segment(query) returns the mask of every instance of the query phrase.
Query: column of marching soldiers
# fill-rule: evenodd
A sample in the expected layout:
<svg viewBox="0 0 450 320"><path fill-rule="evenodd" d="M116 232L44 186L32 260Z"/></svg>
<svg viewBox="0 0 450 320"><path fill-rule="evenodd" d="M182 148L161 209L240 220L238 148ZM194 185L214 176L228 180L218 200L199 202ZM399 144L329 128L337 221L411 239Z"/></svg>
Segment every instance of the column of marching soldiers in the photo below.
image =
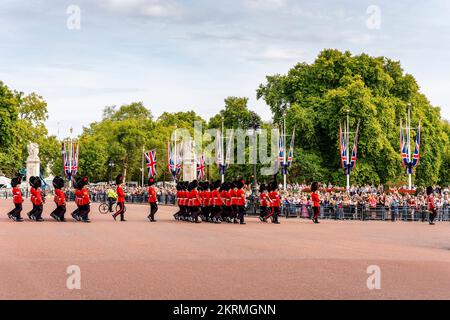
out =
<svg viewBox="0 0 450 320"><path fill-rule="evenodd" d="M174 216L175 220L195 223L208 222L218 224L224 222L238 224L245 224L244 218L246 205L245 182L242 178L232 182L225 182L217 181L213 183L204 181L178 182L176 186L177 192L177 202L179 210ZM278 217L280 213L281 201L277 182L273 181L267 185L263 184L260 186L259 199L260 214L259 219L263 222L271 221L275 224L279 224ZM90 197L88 189L88 177L81 177L74 180L76 209L71 213L72 219L89 224L90 202ZM43 221L42 215L45 198L42 194L41 189L42 183L40 177L31 177L29 181L30 187L30 199L33 207L27 214L28 218L33 221L39 222ZM65 182L60 176L53 179L55 210L49 215L58 222L65 222L66 204L66 196L63 190ZM16 177L11 180L14 208L7 214L10 219L17 222L23 221L21 214L24 200L20 188L22 177ZM125 221L125 194L123 188L123 175L118 175L116 179L117 193L117 210L112 216L115 221L119 216L121 221ZM150 207L149 222L156 222L155 215L158 210L157 194L154 186L156 182L154 178L150 178L148 182L148 200ZM313 210L319 206L319 199L317 194L318 184L314 183L312 187ZM314 210L313 222L318 223L318 210Z"/></svg>

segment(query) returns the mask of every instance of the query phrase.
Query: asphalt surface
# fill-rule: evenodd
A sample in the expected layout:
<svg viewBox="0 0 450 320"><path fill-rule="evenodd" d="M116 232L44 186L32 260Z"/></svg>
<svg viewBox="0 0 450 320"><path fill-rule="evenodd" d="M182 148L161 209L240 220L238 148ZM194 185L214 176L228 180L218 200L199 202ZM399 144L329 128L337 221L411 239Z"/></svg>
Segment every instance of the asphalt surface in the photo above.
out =
<svg viewBox="0 0 450 320"><path fill-rule="evenodd" d="M450 223L439 223L435 226L416 222L375 222L323 221L319 226L307 221L281 219L281 225L263 224L254 218L247 218L247 225L232 225L192 224L173 220L174 207L161 207L157 215L158 223L150 223L147 219L148 206L128 205L127 222L115 222L110 215L101 215L96 204L92 206L91 225L72 221L58 223L50 220L49 213L54 207L53 203L48 203L44 212L45 223L26 221L18 224L8 220L6 213L11 207L10 200L0 200L0 299L243 299L450 299ZM74 265L80 267L80 290L67 289L67 268ZM369 266L377 266L381 272L381 290L369 290L367 284ZM27 204L22 215L29 209ZM74 209L71 203L68 210Z"/></svg>

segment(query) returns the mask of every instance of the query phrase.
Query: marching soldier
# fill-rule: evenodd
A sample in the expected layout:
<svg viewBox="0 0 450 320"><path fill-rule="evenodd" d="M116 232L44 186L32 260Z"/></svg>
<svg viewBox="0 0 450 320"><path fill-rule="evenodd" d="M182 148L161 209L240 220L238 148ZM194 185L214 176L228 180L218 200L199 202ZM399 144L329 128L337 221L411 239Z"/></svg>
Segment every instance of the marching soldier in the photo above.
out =
<svg viewBox="0 0 450 320"><path fill-rule="evenodd" d="M88 216L90 212L90 198L89 193L87 189L88 179L86 176L77 180L75 185L76 189L75 194L75 201L78 208L72 213L72 217L77 221L80 221L86 223L90 223Z"/></svg>
<svg viewBox="0 0 450 320"><path fill-rule="evenodd" d="M428 220L430 225L435 225L434 221L437 215L436 205L435 200L433 195L434 191L432 186L428 187L426 191L427 193L427 199L429 215L429 219Z"/></svg>
<svg viewBox="0 0 450 320"><path fill-rule="evenodd" d="M62 189L64 186L64 179L60 177L56 176L53 180L54 192L54 201L57 207L56 208L50 215L52 218L59 222L64 222L65 220L64 216L66 212L66 198L64 192L63 193Z"/></svg>
<svg viewBox="0 0 450 320"><path fill-rule="evenodd" d="M20 189L21 179L20 177L16 177L11 180L12 191L13 195L13 199L14 209L8 213L8 217L14 221L18 222L22 222L23 220L21 217L22 206L23 200L22 194Z"/></svg>
<svg viewBox="0 0 450 320"><path fill-rule="evenodd" d="M237 200L236 191L237 193L237 186L238 182L237 181L233 181L231 184L230 194L231 200L231 210L232 210L230 218L235 222L237 221L236 218L238 213Z"/></svg>
<svg viewBox="0 0 450 320"><path fill-rule="evenodd" d="M315 224L319 224L318 217L320 213L320 198L318 192L319 187L319 183L317 182L313 182L311 186L311 193L312 191L311 197L313 213L313 217L312 219Z"/></svg>
<svg viewBox="0 0 450 320"><path fill-rule="evenodd" d="M180 220L180 217L183 211L183 207L182 188L182 182L177 182L176 187L177 192L176 193L177 204L179 208L178 213L177 211L174 215L174 217L176 220Z"/></svg>
<svg viewBox="0 0 450 320"><path fill-rule="evenodd" d="M237 216L234 220L234 223L241 223L239 224L244 225L246 224L244 220L245 210L246 197L244 189L245 181L243 180L239 180L236 185L237 189L235 192L236 198Z"/></svg>
<svg viewBox="0 0 450 320"><path fill-rule="evenodd" d="M125 208L125 195L124 191L122 187L123 183L123 176L124 175L120 174L116 177L116 182L117 190L116 188L117 197L117 201L118 209L113 216L114 220L120 215L120 221L124 222L125 221L124 214L126 209Z"/></svg>
<svg viewBox="0 0 450 320"><path fill-rule="evenodd" d="M158 210L157 196L156 191L154 186L155 182L155 178L151 177L148 182L148 187L149 185L148 192L148 201L150 205L150 213L148 217L151 223L152 222L156 222L155 217L155 215Z"/></svg>
<svg viewBox="0 0 450 320"><path fill-rule="evenodd" d="M232 211L231 204L230 183L225 182L222 186L222 190L221 195L223 202L222 211L224 220L228 223L232 223L232 217L231 219Z"/></svg>
<svg viewBox="0 0 450 320"><path fill-rule="evenodd" d="M267 223L267 221L266 217L269 216L269 212L272 210L271 205L272 202L267 192L267 188L265 184L261 184L259 192L260 192L259 199L260 215L259 220L260 218L261 222Z"/></svg>
<svg viewBox="0 0 450 320"><path fill-rule="evenodd" d="M221 181L217 180L214 184L214 188L212 192L211 191L212 205L212 214L211 212L212 218L212 222L218 224L222 223L221 222L221 217L223 201L219 190L221 187Z"/></svg>
<svg viewBox="0 0 450 320"><path fill-rule="evenodd" d="M270 206L272 210L269 213L269 214L263 219L267 221L267 219L271 217L272 219L272 223L276 224L280 224L278 220L278 219L280 212L281 201L278 188L278 184L275 180L269 185L269 190L268 197L270 201Z"/></svg>
<svg viewBox="0 0 450 320"><path fill-rule="evenodd" d="M38 222L42 222L43 220L42 216L43 208L43 201L42 194L40 190L41 184L41 179L38 177L30 177L29 182L31 187L30 192L31 196L30 199L33 205L33 209L29 212L27 214L30 220L32 220Z"/></svg>
<svg viewBox="0 0 450 320"><path fill-rule="evenodd" d="M198 187L198 182L199 181L195 180L190 183L188 190L189 190L189 201L191 213L191 219L190 217L191 222L197 223L201 223L201 221L199 221L198 217L200 213L201 201L202 201L199 195L199 193L197 189Z"/></svg>

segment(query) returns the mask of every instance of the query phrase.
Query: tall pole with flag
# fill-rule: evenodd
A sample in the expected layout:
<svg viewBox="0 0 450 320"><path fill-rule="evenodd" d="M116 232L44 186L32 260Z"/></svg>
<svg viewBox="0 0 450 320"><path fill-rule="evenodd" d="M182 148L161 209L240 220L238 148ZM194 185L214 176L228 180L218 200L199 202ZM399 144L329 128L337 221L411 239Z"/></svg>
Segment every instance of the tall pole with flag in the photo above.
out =
<svg viewBox="0 0 450 320"><path fill-rule="evenodd" d="M283 124L279 140L279 144L278 148L279 152L279 166L281 170L283 177L283 189L287 191L287 176L289 169L293 163L294 150L295 136L295 127L291 137L290 147L288 152L287 145L286 124L286 117L284 116Z"/></svg>
<svg viewBox="0 0 450 320"><path fill-rule="evenodd" d="M346 176L346 189L348 193L350 190L350 176L356 165L357 159L357 152L359 129L359 121L356 132L350 132L350 127L349 110L347 110L346 120L344 124L344 131L342 131L342 125L340 125L339 133L340 151L342 167ZM350 155L350 134L355 133L353 148Z"/></svg>
<svg viewBox="0 0 450 320"><path fill-rule="evenodd" d="M69 182L69 189L72 185L72 181L78 170L79 148L79 143L77 139L73 139L72 134L73 134L73 130L71 127L70 132L70 138L66 139L62 144L62 148L63 162L64 173L66 177Z"/></svg>
<svg viewBox="0 0 450 320"><path fill-rule="evenodd" d="M400 144L402 161L402 165L405 169L408 176L408 189L412 191L412 176L414 168L418 166L420 158L421 134L421 123L418 128L412 128L411 121L411 104L408 104L408 109L406 123L406 128L403 128L402 122L400 122ZM412 155L411 148L411 131L417 131L415 142L414 152Z"/></svg>

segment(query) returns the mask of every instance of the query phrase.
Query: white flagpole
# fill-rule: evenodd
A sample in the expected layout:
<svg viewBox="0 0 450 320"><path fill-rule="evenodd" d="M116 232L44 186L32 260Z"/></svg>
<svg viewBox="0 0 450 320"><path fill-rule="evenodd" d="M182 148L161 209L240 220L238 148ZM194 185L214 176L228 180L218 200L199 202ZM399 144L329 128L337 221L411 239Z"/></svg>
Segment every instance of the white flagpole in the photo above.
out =
<svg viewBox="0 0 450 320"><path fill-rule="evenodd" d="M349 127L349 112L347 109L347 114L346 131L345 135L346 139L347 157L347 188L346 186L348 194L350 191L350 165L349 167L350 161L350 155L349 144L350 140Z"/></svg>
<svg viewBox="0 0 450 320"><path fill-rule="evenodd" d="M409 104L408 106L408 110L407 129L407 141L408 155L409 163L411 164L411 140L411 109ZM408 187L410 191L412 188L412 175L409 167L408 170Z"/></svg>
<svg viewBox="0 0 450 320"><path fill-rule="evenodd" d="M223 169L224 163L224 153L225 149L224 144L224 134L223 136L224 130L224 122L222 118L222 128L220 145L221 149L221 160L220 158L221 163L220 165L222 166L221 171L221 180L223 184L225 182L225 178Z"/></svg>
<svg viewBox="0 0 450 320"><path fill-rule="evenodd" d="M283 148L283 184L285 192L287 189L287 181L286 168L286 164L287 158L286 160L286 155L287 149L286 151L287 146L286 142L286 114L284 114L283 134L282 142Z"/></svg>

